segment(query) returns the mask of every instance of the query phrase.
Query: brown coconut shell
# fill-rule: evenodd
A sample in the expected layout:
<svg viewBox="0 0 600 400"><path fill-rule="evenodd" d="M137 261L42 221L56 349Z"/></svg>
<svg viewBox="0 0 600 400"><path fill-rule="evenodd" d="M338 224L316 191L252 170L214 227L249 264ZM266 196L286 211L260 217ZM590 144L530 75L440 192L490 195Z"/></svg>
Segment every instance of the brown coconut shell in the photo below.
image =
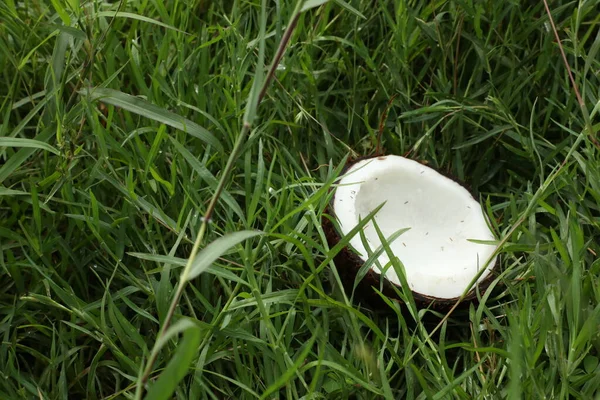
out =
<svg viewBox="0 0 600 400"><path fill-rule="evenodd" d="M449 310L460 300L459 308L464 308L478 301L478 293L483 295L497 276L496 272L501 257L497 256L495 263L486 277L472 288L464 298L457 297L453 298L438 298L411 291L416 304L420 308L427 308L442 312ZM378 308L387 306L375 290L380 290L383 295L397 302L402 302L394 286L400 287L370 268L361 281L356 284L355 296L367 304ZM364 262L349 246L345 246L333 259L345 290L350 294L354 288L356 277ZM341 239L337 226L337 220L333 206L335 198L335 192L321 217L322 227L326 236L329 248L334 247ZM438 170L429 166L420 160L412 159L454 181L469 191L474 198L476 198L471 188L456 178L447 173ZM385 158L385 155L369 156L356 158L348 161L340 175L344 175L355 163L366 159ZM335 191L334 187L329 191Z"/></svg>

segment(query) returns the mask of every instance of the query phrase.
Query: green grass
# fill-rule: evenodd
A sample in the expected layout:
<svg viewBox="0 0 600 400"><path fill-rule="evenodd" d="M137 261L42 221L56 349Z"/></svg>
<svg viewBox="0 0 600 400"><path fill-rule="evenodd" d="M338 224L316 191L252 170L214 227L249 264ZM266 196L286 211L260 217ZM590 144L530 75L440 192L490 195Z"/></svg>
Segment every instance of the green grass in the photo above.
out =
<svg viewBox="0 0 600 400"><path fill-rule="evenodd" d="M548 4L583 104L578 100L542 1L332 1L302 13L261 104L258 97L269 67L297 5L291 1L262 1L160 0L97 1L79 0L7 0L0 3L0 399L67 399L169 398L188 399L318 398L459 399L525 398L600 399L600 156L596 138L600 127L600 6L597 0ZM386 310L374 310L344 295L319 221L328 201L328 190L345 158L375 153L380 129L385 152L418 158L465 181L478 194L502 240L500 273L493 287L480 302L428 323L433 311L411 309L406 314L391 300ZM150 381L141 391L145 367ZM239 231L262 231L252 238ZM172 316L171 328L158 337Z"/></svg>

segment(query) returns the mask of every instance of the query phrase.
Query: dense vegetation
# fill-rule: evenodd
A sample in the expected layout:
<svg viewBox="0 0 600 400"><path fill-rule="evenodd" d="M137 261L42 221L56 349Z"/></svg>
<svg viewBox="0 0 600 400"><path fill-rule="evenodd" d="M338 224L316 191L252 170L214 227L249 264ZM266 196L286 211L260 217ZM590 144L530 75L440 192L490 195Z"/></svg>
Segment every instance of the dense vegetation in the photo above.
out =
<svg viewBox="0 0 600 400"><path fill-rule="evenodd" d="M153 384L173 357L192 363L173 395L180 399L321 398L393 399L492 398L596 398L600 387L600 144L600 5L597 0L550 2L551 20L543 2L447 0L341 1L308 1L258 108L258 90L297 7L293 1L130 0L109 2L100 0L0 1L0 339L0 399L133 398L145 367ZM502 260L495 284L478 303L443 314L416 309L407 292L408 311L402 313L396 302L375 310L339 290L339 277L320 224L330 187L346 157L374 154L381 145L386 152L417 158L462 180L476 192L500 235ZM222 257L185 287L172 320L187 333L162 344L153 365L147 362L202 225L200 250L224 235L255 229L265 233L230 246L222 241L212 249ZM220 183L224 185L209 221L203 219ZM162 382L149 386L154 394L168 388Z"/></svg>

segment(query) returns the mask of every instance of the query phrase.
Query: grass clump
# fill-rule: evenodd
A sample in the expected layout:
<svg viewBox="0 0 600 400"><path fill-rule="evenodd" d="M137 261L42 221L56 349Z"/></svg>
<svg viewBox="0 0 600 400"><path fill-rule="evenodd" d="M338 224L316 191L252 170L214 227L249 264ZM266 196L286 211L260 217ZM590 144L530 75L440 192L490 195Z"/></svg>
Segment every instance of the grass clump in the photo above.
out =
<svg viewBox="0 0 600 400"><path fill-rule="evenodd" d="M600 83L600 19L595 2L552 2L551 21L543 3L439 1L306 2L280 62L273 63L275 75L259 106L262 85L298 7L294 2L225 1L8 1L0 3L0 273L4 288L0 296L0 398L159 398L240 398L596 398L600 384L600 260L600 159L597 142ZM403 315L392 301L385 314L352 300L338 290L338 274L319 221L328 201L328 190L347 156L373 154L379 146L379 135L386 152L419 158L469 183L478 194L501 237L502 267L494 289L477 304L451 313L436 327L424 322L432 312L423 310ZM172 302L195 242L200 250L197 269L176 303ZM554 22L570 69L564 63L552 29ZM158 334L172 316L171 330Z"/></svg>

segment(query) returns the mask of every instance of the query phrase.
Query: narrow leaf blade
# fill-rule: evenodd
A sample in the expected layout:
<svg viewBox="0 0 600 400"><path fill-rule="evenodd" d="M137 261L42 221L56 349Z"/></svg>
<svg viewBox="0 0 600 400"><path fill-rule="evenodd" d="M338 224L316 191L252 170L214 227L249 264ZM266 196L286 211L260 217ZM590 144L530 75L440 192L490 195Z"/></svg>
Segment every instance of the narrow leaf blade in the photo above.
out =
<svg viewBox="0 0 600 400"><path fill-rule="evenodd" d="M214 175L188 150L179 142L174 137L169 137L172 143L179 152L203 181L207 183L213 191L218 187L218 181ZM245 216L238 203L228 191L224 189L221 194L222 199L236 214L241 220L245 222Z"/></svg>
<svg viewBox="0 0 600 400"><path fill-rule="evenodd" d="M28 148L21 148L4 163L0 169L0 184L5 180L28 158L36 151L36 149ZM36 141L44 142L50 139L54 134L55 130L48 128L41 133L36 137Z"/></svg>
<svg viewBox="0 0 600 400"><path fill-rule="evenodd" d="M167 400L171 398L181 380L188 374L189 367L193 360L197 355L201 339L201 329L191 322L184 331L184 335L183 340L179 343L175 354L156 382L149 389L145 400Z"/></svg>
<svg viewBox="0 0 600 400"><path fill-rule="evenodd" d="M301 11L302 12L318 7L328 2L330 0L306 0L302 6Z"/></svg>
<svg viewBox="0 0 600 400"><path fill-rule="evenodd" d="M138 14L127 12L101 11L95 14L94 17L102 17L121 18L125 18L132 19L152 24L163 27L181 33L188 35L185 31L178 29L171 25L169 25L142 15Z"/></svg>
<svg viewBox="0 0 600 400"><path fill-rule="evenodd" d="M145 253L127 252L128 255L141 259L171 265L178 267L183 267L187 264L187 260L185 259L172 256L162 255L158 255ZM224 268L214 265L212 265L207 268L205 272L217 276L227 279L230 281L247 285L247 282L234 273ZM154 272L154 270L152 270L147 272L150 274ZM160 270L156 270L157 273Z"/></svg>
<svg viewBox="0 0 600 400"><path fill-rule="evenodd" d="M33 139L4 137L5 138L0 138L0 147L17 147L38 149L45 150L57 155L60 155L60 153L56 148L49 144L44 142Z"/></svg>
<svg viewBox="0 0 600 400"><path fill-rule="evenodd" d="M246 231L248 230L231 233L216 240L207 246L198 254L193 262L187 275L182 276L182 281L188 281L198 276L212 265L213 262L215 261L229 249L239 243L249 238L263 234L262 232L256 231Z"/></svg>
<svg viewBox="0 0 600 400"><path fill-rule="evenodd" d="M89 96L90 100L100 100L105 103L113 105L147 118L167 125L187 133L213 146L218 150L222 151L223 147L217 138L206 129L195 123L179 115L155 105L145 100L113 89L105 88L88 88L79 92L83 95Z"/></svg>

